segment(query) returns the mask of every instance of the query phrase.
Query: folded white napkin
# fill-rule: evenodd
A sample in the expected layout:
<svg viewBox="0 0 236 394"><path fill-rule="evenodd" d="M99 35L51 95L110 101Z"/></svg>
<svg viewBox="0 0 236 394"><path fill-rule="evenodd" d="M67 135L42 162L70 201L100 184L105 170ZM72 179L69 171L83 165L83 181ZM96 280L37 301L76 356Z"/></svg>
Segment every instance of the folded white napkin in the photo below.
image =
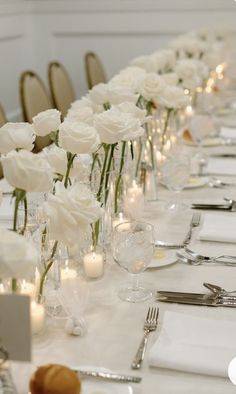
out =
<svg viewBox="0 0 236 394"><path fill-rule="evenodd" d="M225 215L214 213L209 213L204 216L203 224L199 233L200 240L201 240L232 243L236 242L236 216L232 214L223 214Z"/></svg>
<svg viewBox="0 0 236 394"><path fill-rule="evenodd" d="M179 370L192 373L197 373L216 376L227 377L227 371L229 363L236 356L236 348L235 337L236 323L227 321L206 319L174 312L167 311L164 315L161 331L157 340L151 349L149 356L149 362L150 366Z"/></svg>
<svg viewBox="0 0 236 394"><path fill-rule="evenodd" d="M217 158L209 158L208 163L207 163L204 171L208 174L214 174L231 175L235 175L236 177L236 161L235 159Z"/></svg>
<svg viewBox="0 0 236 394"><path fill-rule="evenodd" d="M222 127L220 131L220 137L224 138L235 139L236 139L236 128L224 127Z"/></svg>

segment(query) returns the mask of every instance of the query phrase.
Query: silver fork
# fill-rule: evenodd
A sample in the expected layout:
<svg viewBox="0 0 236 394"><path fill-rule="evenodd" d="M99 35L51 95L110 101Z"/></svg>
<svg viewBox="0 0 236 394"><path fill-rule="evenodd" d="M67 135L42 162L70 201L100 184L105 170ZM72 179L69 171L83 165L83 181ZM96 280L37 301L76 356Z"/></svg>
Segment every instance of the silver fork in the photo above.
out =
<svg viewBox="0 0 236 394"><path fill-rule="evenodd" d="M235 261L235 266L236 264L236 256L230 255L219 255L211 257L195 252L188 248L185 248L185 251L194 258L199 261L199 260L208 261L213 261L222 259L226 259L230 260Z"/></svg>
<svg viewBox="0 0 236 394"><path fill-rule="evenodd" d="M192 235L192 232L193 228L199 226L200 222L200 220L201 216L199 212L197 212L193 214L190 224L189 230L183 242L183 245L188 245L190 243Z"/></svg>
<svg viewBox="0 0 236 394"><path fill-rule="evenodd" d="M152 331L156 330L158 321L159 309L160 308L154 307L149 307L146 318L144 324L144 335L134 359L131 365L132 369L140 369L142 361L143 361L145 353L148 337L149 333Z"/></svg>

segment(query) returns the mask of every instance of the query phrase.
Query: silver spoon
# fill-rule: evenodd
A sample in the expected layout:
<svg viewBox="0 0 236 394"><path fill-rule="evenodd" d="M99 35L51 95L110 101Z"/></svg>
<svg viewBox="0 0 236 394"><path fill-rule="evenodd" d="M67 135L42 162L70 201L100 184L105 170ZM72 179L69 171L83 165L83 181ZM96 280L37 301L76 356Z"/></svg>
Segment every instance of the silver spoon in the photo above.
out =
<svg viewBox="0 0 236 394"><path fill-rule="evenodd" d="M236 264L236 256L228 255L219 255L212 257L206 256L193 251L186 247L185 250L186 252L196 259L201 260L209 261L213 261L221 259L227 259L235 261Z"/></svg>
<svg viewBox="0 0 236 394"><path fill-rule="evenodd" d="M221 287L217 285L209 283L203 283L203 287L204 286L214 293L215 294L229 294L236 293L236 290L228 291Z"/></svg>

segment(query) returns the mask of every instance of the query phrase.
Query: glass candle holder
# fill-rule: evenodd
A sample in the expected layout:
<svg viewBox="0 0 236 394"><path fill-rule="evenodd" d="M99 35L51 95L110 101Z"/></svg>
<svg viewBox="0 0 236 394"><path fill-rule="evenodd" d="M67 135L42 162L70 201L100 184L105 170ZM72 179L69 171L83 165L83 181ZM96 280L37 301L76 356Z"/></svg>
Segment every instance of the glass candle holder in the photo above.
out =
<svg viewBox="0 0 236 394"><path fill-rule="evenodd" d="M46 314L44 305L45 301L44 297L40 296L36 299L32 300L30 305L31 325L31 331L33 335L42 333L44 331L45 325L45 320Z"/></svg>
<svg viewBox="0 0 236 394"><path fill-rule="evenodd" d="M91 247L89 252L84 255L83 258L83 267L86 278L91 279L97 279L102 277L104 273L104 269L105 257L103 248L99 246L95 246L97 247Z"/></svg>

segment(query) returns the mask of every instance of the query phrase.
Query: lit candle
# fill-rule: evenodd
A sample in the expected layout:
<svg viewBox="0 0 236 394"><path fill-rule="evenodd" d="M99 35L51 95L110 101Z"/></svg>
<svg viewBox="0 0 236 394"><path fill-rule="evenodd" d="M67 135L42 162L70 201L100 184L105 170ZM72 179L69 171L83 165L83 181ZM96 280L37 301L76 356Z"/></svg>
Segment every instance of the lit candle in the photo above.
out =
<svg viewBox="0 0 236 394"><path fill-rule="evenodd" d="M30 310L31 312L31 330L32 334L36 334L40 332L41 332L44 327L45 321L45 310L43 305L39 304L34 301L32 301Z"/></svg>
<svg viewBox="0 0 236 394"><path fill-rule="evenodd" d="M83 260L84 264L84 269L85 273L88 278L98 278L102 276L103 275L104 267L104 263L102 254L94 253L96 252L92 252L85 255Z"/></svg>
<svg viewBox="0 0 236 394"><path fill-rule="evenodd" d="M3 283L0 283L0 294L6 293L5 292L5 291Z"/></svg>
<svg viewBox="0 0 236 394"><path fill-rule="evenodd" d="M35 293L36 289L34 284L28 282L27 283L24 279L21 284L20 293L24 295L29 295L27 296L34 297L35 295Z"/></svg>
<svg viewBox="0 0 236 394"><path fill-rule="evenodd" d="M65 266L65 268L62 268L61 271L61 280L73 279L77 277L77 273L75 269L72 269L68 267L68 261L66 261Z"/></svg>
<svg viewBox="0 0 236 394"><path fill-rule="evenodd" d="M119 213L117 217L114 218L112 224L113 228L114 228L118 225L124 223L128 221L128 220L124 215L123 213ZM128 230L129 225L127 222L127 226L128 226L127 228Z"/></svg>
<svg viewBox="0 0 236 394"><path fill-rule="evenodd" d="M185 110L186 117L187 116L192 116L194 113L193 109L191 105L188 105Z"/></svg>
<svg viewBox="0 0 236 394"><path fill-rule="evenodd" d="M133 179L132 185L133 186L127 189L127 193L128 195L133 197L135 196L142 195L143 193L142 187L137 185L136 181L134 180Z"/></svg>

